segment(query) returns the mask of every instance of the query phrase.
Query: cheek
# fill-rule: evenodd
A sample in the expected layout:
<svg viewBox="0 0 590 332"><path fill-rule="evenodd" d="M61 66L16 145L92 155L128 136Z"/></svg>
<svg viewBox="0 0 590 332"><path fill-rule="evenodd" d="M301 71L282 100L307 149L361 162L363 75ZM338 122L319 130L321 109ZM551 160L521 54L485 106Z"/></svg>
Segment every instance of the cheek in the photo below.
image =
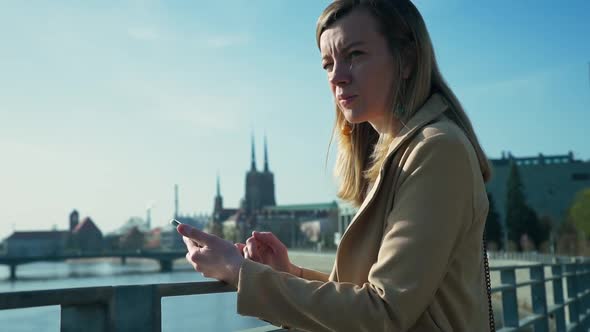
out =
<svg viewBox="0 0 590 332"><path fill-rule="evenodd" d="M395 72L391 71L388 72L383 71L373 76L367 84L367 89L371 95L371 102L375 105L381 108L387 108L393 97L397 88L397 84L394 79Z"/></svg>
<svg viewBox="0 0 590 332"><path fill-rule="evenodd" d="M336 86L330 82L328 82L330 90L333 96L335 97L335 94Z"/></svg>
<svg viewBox="0 0 590 332"><path fill-rule="evenodd" d="M364 83L362 92L364 96L362 99L362 103L357 106L361 107L368 114L376 115L381 114L388 112L389 108L389 99L391 95L391 90L390 85L386 85L385 81L381 79L372 78L365 82Z"/></svg>

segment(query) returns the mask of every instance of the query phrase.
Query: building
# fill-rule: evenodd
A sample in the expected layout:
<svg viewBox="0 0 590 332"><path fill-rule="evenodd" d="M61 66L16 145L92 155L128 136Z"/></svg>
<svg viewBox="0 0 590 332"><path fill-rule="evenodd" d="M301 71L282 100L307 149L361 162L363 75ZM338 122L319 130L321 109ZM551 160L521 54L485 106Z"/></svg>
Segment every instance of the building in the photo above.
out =
<svg viewBox="0 0 590 332"><path fill-rule="evenodd" d="M252 136L251 157L252 157L250 170L246 173L245 190L245 196L242 208L248 213L255 213L264 207L275 206L276 204L275 198L274 175L269 169L268 160L267 144L266 137L264 139L264 168L262 171L258 171L256 165L254 139Z"/></svg>
<svg viewBox="0 0 590 332"><path fill-rule="evenodd" d="M70 232L73 232L74 228L75 229L79 222L79 215L78 211L74 209L70 214L69 219L69 228Z"/></svg>
<svg viewBox="0 0 590 332"><path fill-rule="evenodd" d="M145 241L146 233L142 231L136 226L129 229L126 233L122 234L119 238L119 248L124 251L127 250L134 250L143 249Z"/></svg>
<svg viewBox="0 0 590 332"><path fill-rule="evenodd" d="M338 204L338 222L337 231L334 235L334 245L338 246L341 238L344 233L350 224L352 220L358 211L358 208L347 202L339 201Z"/></svg>
<svg viewBox="0 0 590 332"><path fill-rule="evenodd" d="M70 235L72 239L71 243L75 249L87 252L95 252L100 251L104 248L103 243L103 235L99 228L95 224L88 216L80 223L76 223L75 227Z"/></svg>
<svg viewBox="0 0 590 332"><path fill-rule="evenodd" d="M507 183L512 161L517 165L524 188L524 195L530 207L537 212L539 217L548 217L555 224L563 221L576 193L585 188L590 188L590 161L583 161L575 159L572 152L565 155L547 155L540 154L534 157L515 157L510 153L503 153L501 159L490 159L493 167L492 179L487 185L487 189L495 203L500 219L504 220L506 212Z"/></svg>
<svg viewBox="0 0 590 332"><path fill-rule="evenodd" d="M161 236L162 228L158 227L157 228L151 229L146 235L144 247L146 249L157 249L161 248Z"/></svg>
<svg viewBox="0 0 590 332"><path fill-rule="evenodd" d="M65 251L70 233L69 231L60 231L55 230L51 231L29 231L15 232L5 240L6 254L10 256L30 257L41 256L50 256L61 255Z"/></svg>
<svg viewBox="0 0 590 332"><path fill-rule="evenodd" d="M253 215L259 213L264 207L276 206L275 193L274 175L269 168L267 144L266 136L264 139L264 167L262 171L258 170L256 164L254 137L252 137L251 146L251 166L245 177L245 196L241 203L239 208L225 208L223 204L223 198L221 194L219 175L217 178L217 187L212 216L212 221L219 223L223 222L234 216L238 213L244 213L248 215Z"/></svg>
<svg viewBox="0 0 590 332"><path fill-rule="evenodd" d="M334 245L335 236L338 232L338 215L339 211L337 202L288 205L276 205L274 176L269 167L267 141L265 136L264 143L264 166L262 170L257 170L254 140L252 136L251 149L251 162L250 167L245 176L245 194L238 208L226 208L223 203L223 198L221 194L219 175L217 179L217 185L212 216L208 230L214 233L218 232L227 239L236 242L242 242L250 235L252 230L265 231L271 231L286 245L290 247L315 247L319 244L330 247Z"/></svg>
<svg viewBox="0 0 590 332"><path fill-rule="evenodd" d="M221 196L220 183L219 174L217 177L216 191L216 195L214 199L214 205L212 217L212 221L220 223L228 219L232 216L236 214L240 209L234 208L224 208L223 203L223 197Z"/></svg>
<svg viewBox="0 0 590 332"><path fill-rule="evenodd" d="M269 231L276 235L283 243L289 247L313 247L320 246L333 247L335 235L338 230L338 203L334 202L305 204L287 205L271 206L263 208L256 216L255 229L262 231Z"/></svg>
<svg viewBox="0 0 590 332"><path fill-rule="evenodd" d="M54 230L48 231L19 231L15 232L5 240L4 247L7 255L18 256L52 256L66 254L73 250L76 251L98 251L103 249L103 237L101 232L91 219L87 217L82 223L79 223L79 214L77 210L73 210L70 214L69 219L69 230L63 231Z"/></svg>

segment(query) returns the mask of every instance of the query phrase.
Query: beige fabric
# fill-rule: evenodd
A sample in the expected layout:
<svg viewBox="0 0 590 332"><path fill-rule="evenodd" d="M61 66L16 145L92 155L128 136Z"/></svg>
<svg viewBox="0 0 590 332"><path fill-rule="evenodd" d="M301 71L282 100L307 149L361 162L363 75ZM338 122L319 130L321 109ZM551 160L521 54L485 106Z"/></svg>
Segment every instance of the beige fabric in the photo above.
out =
<svg viewBox="0 0 590 332"><path fill-rule="evenodd" d="M488 323L482 248L482 236L488 209L487 195L475 151L461 129L443 115L448 109L445 99L435 93L408 123L391 145L388 156L374 185L341 239L332 273L329 278L317 271L305 270L302 278L279 272L267 266L246 260L240 269L237 310L239 314L259 317L272 323L308 331L487 331Z"/></svg>

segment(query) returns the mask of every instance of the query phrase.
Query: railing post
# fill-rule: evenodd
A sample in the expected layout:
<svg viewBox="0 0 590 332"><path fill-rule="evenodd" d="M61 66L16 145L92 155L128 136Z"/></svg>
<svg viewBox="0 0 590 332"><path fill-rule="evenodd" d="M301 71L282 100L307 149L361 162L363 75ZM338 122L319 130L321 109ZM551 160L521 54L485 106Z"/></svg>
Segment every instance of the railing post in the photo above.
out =
<svg viewBox="0 0 590 332"><path fill-rule="evenodd" d="M160 271L163 272L171 272L173 268L173 261L168 259L162 259L160 260L159 261L160 267Z"/></svg>
<svg viewBox="0 0 590 332"><path fill-rule="evenodd" d="M16 271L17 265L15 264L11 264L10 267L10 279L11 281L15 281L16 279Z"/></svg>
<svg viewBox="0 0 590 332"><path fill-rule="evenodd" d="M518 307L516 289L516 279L514 267L510 269L503 270L500 272L501 278L501 283L510 287L507 289L503 289L502 292L503 318L505 328L506 327L512 327L516 328L519 327Z"/></svg>
<svg viewBox="0 0 590 332"><path fill-rule="evenodd" d="M530 274L530 279L534 281L539 281L540 283L531 285L531 296L533 309L533 313L544 316L541 320L536 321L534 324L534 332L549 332L547 311L546 292L545 284L544 265L540 264L537 266L531 267L529 272Z"/></svg>
<svg viewBox="0 0 590 332"><path fill-rule="evenodd" d="M552 276L559 279L552 280L553 288L553 296L555 305L563 305L564 301L563 290L562 267L561 265L552 265ZM565 315L565 311L563 307L556 310L555 312L556 332L566 332Z"/></svg>
<svg viewBox="0 0 590 332"><path fill-rule="evenodd" d="M90 305L83 305L61 306L61 323L60 332L74 332L78 331L97 332L108 332L107 326L108 320L106 304L92 304Z"/></svg>
<svg viewBox="0 0 590 332"><path fill-rule="evenodd" d="M575 323L579 323L579 313L578 293L576 279L576 263L565 263L566 271L566 278L567 294L568 300L570 299L574 300L568 305L568 310L569 314L570 322Z"/></svg>
<svg viewBox="0 0 590 332"><path fill-rule="evenodd" d="M588 315L589 303L589 295L587 292L589 288L588 285L588 264L581 259L577 259L578 282L578 286L580 293L580 302L581 326L587 331L590 325L590 320Z"/></svg>
<svg viewBox="0 0 590 332"><path fill-rule="evenodd" d="M122 286L116 287L113 297L109 304L109 331L121 332L126 331L146 331L161 332L161 299L158 293L156 285L138 285L136 286Z"/></svg>

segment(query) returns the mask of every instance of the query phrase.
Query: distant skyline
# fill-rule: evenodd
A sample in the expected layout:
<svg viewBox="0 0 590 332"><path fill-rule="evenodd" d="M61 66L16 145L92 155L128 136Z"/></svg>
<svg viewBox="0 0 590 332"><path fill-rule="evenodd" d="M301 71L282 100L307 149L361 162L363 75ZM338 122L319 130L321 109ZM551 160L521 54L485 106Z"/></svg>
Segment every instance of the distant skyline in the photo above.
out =
<svg viewBox="0 0 590 332"><path fill-rule="evenodd" d="M132 216L145 218L147 206L152 206L152 226L163 226L174 213L174 184L180 185L180 213L211 213L218 173L225 207L237 207L244 194L244 174L250 167L250 135L255 132L257 167L263 166L263 136L268 138L269 167L275 174L277 204L290 204L334 201L337 187L332 176L335 142L325 163L335 113L314 36L316 19L329 1L293 1L241 0L206 2L172 2L151 0L69 2L64 1L0 2L0 169L0 240L15 230L67 229L69 212L78 209L81 219L89 215L105 234L116 229ZM573 0L561 5L549 0L531 2L503 0L485 4L463 0L433 1L413 1L422 12L431 35L441 70L467 111L489 158L499 158L504 150L518 156L573 153L578 159L589 160L588 128L590 103L589 63L590 59L590 26L587 21L590 1Z"/></svg>

